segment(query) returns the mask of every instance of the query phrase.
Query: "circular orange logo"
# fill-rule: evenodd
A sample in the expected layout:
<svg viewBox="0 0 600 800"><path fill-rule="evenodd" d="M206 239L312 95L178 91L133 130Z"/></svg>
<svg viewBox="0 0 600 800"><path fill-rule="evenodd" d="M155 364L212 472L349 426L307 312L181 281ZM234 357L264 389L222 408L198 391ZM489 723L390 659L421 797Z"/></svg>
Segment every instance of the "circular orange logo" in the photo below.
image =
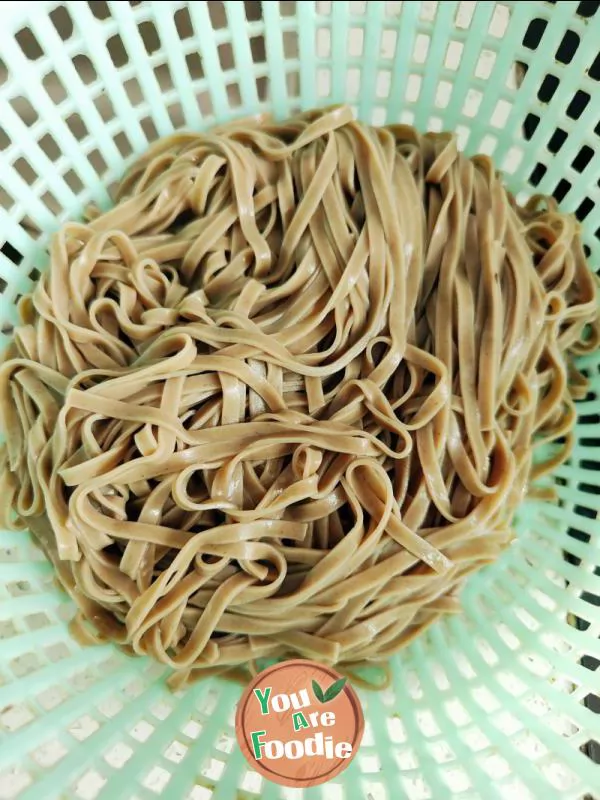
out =
<svg viewBox="0 0 600 800"><path fill-rule="evenodd" d="M346 679L330 668L308 660L292 660L275 665L261 672L246 689L237 708L236 721L236 736L241 749L252 768L274 783L290 787L308 787L322 784L332 779L347 767L356 754L364 732L364 718L358 697Z"/></svg>

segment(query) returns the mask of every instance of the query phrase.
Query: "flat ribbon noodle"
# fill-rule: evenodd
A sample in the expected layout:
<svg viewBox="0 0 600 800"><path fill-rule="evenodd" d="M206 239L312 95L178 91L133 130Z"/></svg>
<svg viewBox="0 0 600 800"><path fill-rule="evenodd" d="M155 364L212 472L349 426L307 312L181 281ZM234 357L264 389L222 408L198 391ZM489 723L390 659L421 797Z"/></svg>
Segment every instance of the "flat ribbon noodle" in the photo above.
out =
<svg viewBox="0 0 600 800"><path fill-rule="evenodd" d="M459 611L458 593L467 576L498 556L512 539L511 517L532 482L569 456L576 399L585 396L586 381L572 359L599 346L597 281L587 267L576 221L548 198L534 197L522 206L506 191L489 157L465 158L449 134L425 134L400 124L377 129L355 121L346 106L303 113L283 123L264 117L232 122L207 134L181 133L161 139L136 161L118 187L116 206L105 212L90 207L85 222L67 222L52 238L49 269L19 305L21 321L0 366L0 413L6 437L0 451L4 525L30 530L55 566L58 579L79 607L71 631L82 642L113 641L128 653L146 654L173 668L172 686L211 674L249 675L261 659L299 655L331 663L352 674L363 661L380 664L443 615Z"/></svg>

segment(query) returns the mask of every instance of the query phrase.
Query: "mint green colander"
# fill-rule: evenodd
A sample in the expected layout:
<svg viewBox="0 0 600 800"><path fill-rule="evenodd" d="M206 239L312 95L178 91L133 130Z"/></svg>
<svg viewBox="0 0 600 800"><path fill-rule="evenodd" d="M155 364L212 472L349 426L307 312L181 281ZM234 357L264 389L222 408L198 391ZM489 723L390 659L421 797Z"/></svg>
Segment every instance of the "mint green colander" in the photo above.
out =
<svg viewBox="0 0 600 800"><path fill-rule="evenodd" d="M210 679L174 696L165 688L163 669L146 660L127 658L109 646L81 648L68 635L71 601L54 587L51 568L26 535L0 531L0 798L65 798L239 800L307 797L335 800L460 799L511 800L600 797L600 769L591 759L600 730L598 711L600 642L600 527L598 520L600 481L599 354L580 360L590 378L590 394L578 407L577 442L570 461L555 472L559 505L530 500L521 507L516 522L518 539L500 561L471 579L463 593L464 615L443 620L394 659L392 686L381 693L361 692L367 725L361 751L346 772L325 786L305 791L284 789L263 780L248 767L234 739L233 722L240 688ZM149 141L180 126L199 130L231 117L270 109L283 118L304 107L349 101L361 119L376 123L405 121L424 129L453 129L468 153L490 152L515 193L554 192L565 210L578 212L593 266L600 264L600 11L594 16L595 3L559 2L304 2L70 2L0 3L0 316L3 346L16 319L15 304L46 266L48 237L66 218L79 216L87 203L110 204L108 188Z"/></svg>

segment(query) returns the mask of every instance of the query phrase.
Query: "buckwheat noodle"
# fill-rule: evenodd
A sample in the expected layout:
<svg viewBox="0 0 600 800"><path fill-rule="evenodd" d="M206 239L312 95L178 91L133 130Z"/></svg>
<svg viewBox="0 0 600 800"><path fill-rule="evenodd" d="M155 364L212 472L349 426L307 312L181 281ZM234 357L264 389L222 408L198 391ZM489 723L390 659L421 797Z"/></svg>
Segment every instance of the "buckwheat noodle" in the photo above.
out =
<svg viewBox="0 0 600 800"><path fill-rule="evenodd" d="M452 135L419 133L403 125L374 128L355 122L347 108L333 108L278 123L264 117L233 123L207 134L177 134L159 141L135 163L119 187L116 207L64 225L52 239L49 270L19 306L21 322L0 368L0 409L5 436L0 477L7 526L32 530L79 609L74 629L81 640L114 641L130 653L145 653L175 669L173 684L292 653L344 666L384 661L441 615L459 610L457 592L467 575L495 558L512 541L511 519L529 484L569 456L577 397L585 393L585 380L569 358L599 346L596 281L587 267L575 219L558 211L554 200L535 196L523 208L507 193L489 158L461 156Z"/></svg>

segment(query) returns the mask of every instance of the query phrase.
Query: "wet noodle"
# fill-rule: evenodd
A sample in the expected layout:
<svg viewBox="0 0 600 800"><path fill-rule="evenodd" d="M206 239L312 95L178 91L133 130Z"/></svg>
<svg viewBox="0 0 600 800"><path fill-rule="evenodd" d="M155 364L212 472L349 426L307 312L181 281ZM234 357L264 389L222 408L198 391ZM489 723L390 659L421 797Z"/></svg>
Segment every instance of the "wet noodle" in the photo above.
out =
<svg viewBox="0 0 600 800"><path fill-rule="evenodd" d="M177 670L175 682L251 664L260 658L296 654L344 666L383 661L441 615L458 611L457 591L467 575L495 558L511 540L511 519L530 482L568 457L575 401L586 389L569 356L594 349L598 342L596 283L586 265L576 221L548 198L534 198L523 208L506 192L488 157L465 158L450 135L421 135L407 127L369 128L341 107L277 123L263 119L235 123L208 134L178 134L159 141L132 167L120 186L117 205L105 213L90 209L85 223L66 223L52 240L50 267L19 307L22 322L0 368L1 414L6 437L0 471L7 525L32 529L79 609L74 632L87 641L114 640L129 652L146 653Z"/></svg>

